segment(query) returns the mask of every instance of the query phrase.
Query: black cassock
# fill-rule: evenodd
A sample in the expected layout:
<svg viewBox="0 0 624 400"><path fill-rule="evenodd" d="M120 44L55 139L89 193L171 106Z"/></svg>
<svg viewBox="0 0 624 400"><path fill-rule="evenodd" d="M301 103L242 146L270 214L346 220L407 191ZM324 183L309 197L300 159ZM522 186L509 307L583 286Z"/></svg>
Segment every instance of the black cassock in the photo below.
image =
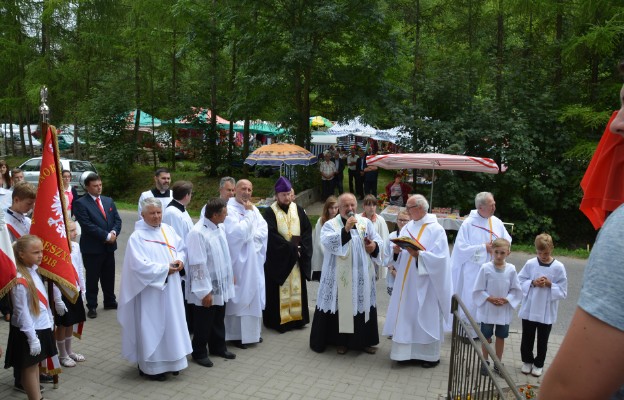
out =
<svg viewBox="0 0 624 400"><path fill-rule="evenodd" d="M297 205L297 210L300 223L300 256L297 255L297 244L292 241L287 241L278 231L276 217L272 208L268 207L263 214L268 226L268 240L266 258L264 266L266 289L266 306L263 312L263 321L265 326L283 332L296 328L300 328L310 322L308 306L306 280L311 280L312 234L312 227L304 209ZM280 310L280 287L288 277L298 260L301 273L302 320L291 321L281 325Z"/></svg>

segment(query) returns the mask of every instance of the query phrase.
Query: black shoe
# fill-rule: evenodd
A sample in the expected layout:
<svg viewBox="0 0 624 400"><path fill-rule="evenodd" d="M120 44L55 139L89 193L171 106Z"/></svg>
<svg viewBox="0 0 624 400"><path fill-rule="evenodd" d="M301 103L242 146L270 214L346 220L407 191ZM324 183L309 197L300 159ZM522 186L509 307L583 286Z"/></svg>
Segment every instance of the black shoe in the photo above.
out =
<svg viewBox="0 0 624 400"><path fill-rule="evenodd" d="M54 379L53 380L53 376L45 374L40 374L40 383L53 383Z"/></svg>
<svg viewBox="0 0 624 400"><path fill-rule="evenodd" d="M259 341L258 343L262 343L263 342L263 338L261 337L260 336Z"/></svg>
<svg viewBox="0 0 624 400"><path fill-rule="evenodd" d="M433 368L439 365L440 361L441 360L438 360L433 362L429 361L424 361L421 363L421 367L424 368Z"/></svg>
<svg viewBox="0 0 624 400"><path fill-rule="evenodd" d="M199 359L194 359L195 362L200 365L206 367L213 367L213 362L207 357Z"/></svg>
<svg viewBox="0 0 624 400"><path fill-rule="evenodd" d="M161 374L151 375L146 375L148 378L149 379L153 381L159 381L161 382L166 380L166 375L163 373L159 373Z"/></svg>
<svg viewBox="0 0 624 400"><path fill-rule="evenodd" d="M14 385L14 389L23 393L26 393L25 389L23 388L22 384L18 383L15 383ZM45 390L45 388L44 387L40 385L40 392L44 392Z"/></svg>
<svg viewBox="0 0 624 400"><path fill-rule="evenodd" d="M240 340L235 340L237 341L233 341L234 346L240 349L247 349L248 347L247 345L242 343Z"/></svg>
<svg viewBox="0 0 624 400"><path fill-rule="evenodd" d="M225 358L226 359L234 359L236 358L236 354L233 353L226 350L220 353L212 353L210 354Z"/></svg>
<svg viewBox="0 0 624 400"><path fill-rule="evenodd" d="M104 309L107 310L116 310L118 307L118 303L111 303L113 304L104 305Z"/></svg>
<svg viewBox="0 0 624 400"><path fill-rule="evenodd" d="M180 373L180 371L173 371L172 374L174 376L178 376Z"/></svg>
<svg viewBox="0 0 624 400"><path fill-rule="evenodd" d="M97 318L97 313L95 309L96 308L90 308L89 310L88 308L87 316L92 319Z"/></svg>

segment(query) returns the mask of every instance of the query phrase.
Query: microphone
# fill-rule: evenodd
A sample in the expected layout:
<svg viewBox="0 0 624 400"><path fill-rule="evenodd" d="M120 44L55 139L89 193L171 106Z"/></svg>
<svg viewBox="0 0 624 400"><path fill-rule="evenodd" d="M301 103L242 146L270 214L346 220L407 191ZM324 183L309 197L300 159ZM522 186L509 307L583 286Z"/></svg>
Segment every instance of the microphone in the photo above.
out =
<svg viewBox="0 0 624 400"><path fill-rule="evenodd" d="M353 211L348 211L350 212L346 215L349 217L353 217L355 215Z"/></svg>

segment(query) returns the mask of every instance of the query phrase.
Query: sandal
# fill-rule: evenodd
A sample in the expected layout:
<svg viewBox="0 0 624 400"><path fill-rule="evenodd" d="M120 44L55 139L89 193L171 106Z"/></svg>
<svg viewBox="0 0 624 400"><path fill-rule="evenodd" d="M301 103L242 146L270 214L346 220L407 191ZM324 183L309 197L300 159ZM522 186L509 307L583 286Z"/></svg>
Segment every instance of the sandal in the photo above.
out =
<svg viewBox="0 0 624 400"><path fill-rule="evenodd" d="M86 361L86 359L82 354L78 353L70 353L72 354L68 354L68 357L72 359L73 361L78 362L82 362Z"/></svg>
<svg viewBox="0 0 624 400"><path fill-rule="evenodd" d="M363 351L366 353L371 354L376 354L377 350L377 348L376 347L366 346L368 347L364 347Z"/></svg>
<svg viewBox="0 0 624 400"><path fill-rule="evenodd" d="M76 362L72 359L69 357L59 357L60 364L64 367L70 368L76 366Z"/></svg>

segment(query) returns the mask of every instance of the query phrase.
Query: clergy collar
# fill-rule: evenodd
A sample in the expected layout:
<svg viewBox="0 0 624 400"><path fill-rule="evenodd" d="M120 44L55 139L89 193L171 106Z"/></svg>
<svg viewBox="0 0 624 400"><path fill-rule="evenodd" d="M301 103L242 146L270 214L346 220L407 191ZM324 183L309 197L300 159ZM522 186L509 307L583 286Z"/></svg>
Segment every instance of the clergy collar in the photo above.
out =
<svg viewBox="0 0 624 400"><path fill-rule="evenodd" d="M154 189L151 189L151 194L152 192L153 197L158 198L163 198L172 197L170 193L171 192L170 189L165 190L167 191L161 192L156 188L152 188Z"/></svg>
<svg viewBox="0 0 624 400"><path fill-rule="evenodd" d="M207 228L207 229L214 230L218 229L218 225L214 223L209 219L208 218L204 218L204 222L203 226Z"/></svg>
<svg viewBox="0 0 624 400"><path fill-rule="evenodd" d="M6 210L7 215L8 214L19 221L22 222L24 221L24 215L18 212L14 211L9 208L9 209Z"/></svg>
<svg viewBox="0 0 624 400"><path fill-rule="evenodd" d="M185 206L181 204L178 200L172 199L172 201L166 206L169 207L173 207L179 210L184 213L186 210L185 211Z"/></svg>
<svg viewBox="0 0 624 400"><path fill-rule="evenodd" d="M550 263L544 263L538 258L537 260L539 265L543 267L550 267L554 262L555 261L554 257Z"/></svg>

